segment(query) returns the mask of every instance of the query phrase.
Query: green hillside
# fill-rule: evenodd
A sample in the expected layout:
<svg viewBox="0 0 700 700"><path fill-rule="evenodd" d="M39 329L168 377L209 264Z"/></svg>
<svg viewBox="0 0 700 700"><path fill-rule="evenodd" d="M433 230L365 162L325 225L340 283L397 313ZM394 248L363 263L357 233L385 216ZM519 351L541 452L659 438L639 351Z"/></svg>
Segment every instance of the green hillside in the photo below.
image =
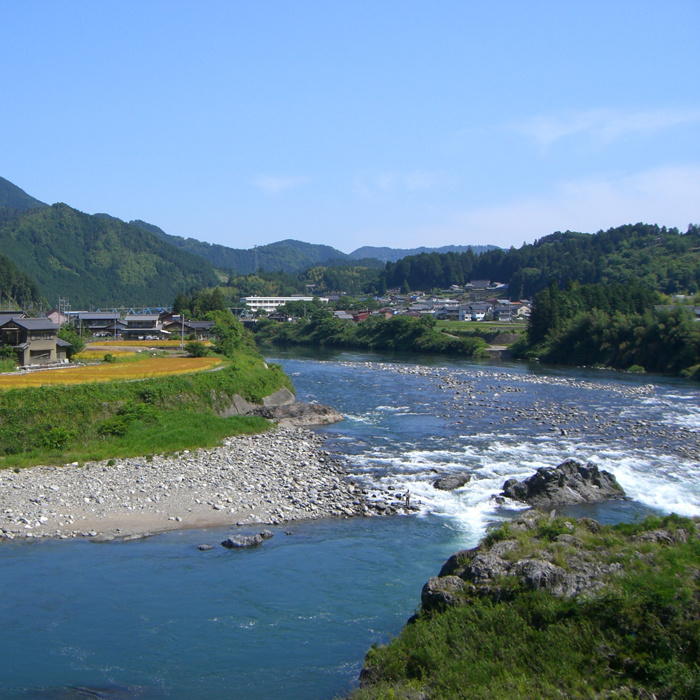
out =
<svg viewBox="0 0 700 700"><path fill-rule="evenodd" d="M0 254L0 314L4 308L20 308L29 310L40 306L45 301L37 284L27 275L19 271L13 262L7 256Z"/></svg>
<svg viewBox="0 0 700 700"><path fill-rule="evenodd" d="M43 208L48 205L32 197L15 185L4 178L0 177L0 207L6 208L11 210L22 211L38 208Z"/></svg>
<svg viewBox="0 0 700 700"><path fill-rule="evenodd" d="M405 258L395 263L387 263L382 279L388 287L399 287L406 281L412 290L425 290L487 279L509 284L509 296L513 299L530 297L548 286L553 277L562 286L570 279L585 284L639 281L651 289L666 293L685 292L696 293L700 288L700 228L690 225L686 234L677 229L639 223L611 229L594 234L558 232L517 249L488 251L478 256L473 253L424 254Z"/></svg>
<svg viewBox="0 0 700 700"><path fill-rule="evenodd" d="M168 305L178 292L217 284L217 278L211 264L171 245L150 233L114 218L84 214L64 204L55 204L49 207L29 211L6 221L0 227L0 250L14 262L19 269L33 278L52 304L59 296L68 298L74 308L113 305Z"/></svg>
<svg viewBox="0 0 700 700"><path fill-rule="evenodd" d="M304 271L321 263L331 266L348 265L358 265L358 260L330 246L315 244L289 239L251 249L238 249L216 244L212 244L191 238L185 238L168 234L158 227L140 220L135 220L130 223L152 233L175 246L211 262L214 267L232 272L238 276L256 272L256 253L258 269L267 271L297 273ZM361 260L360 265L378 267L381 261L373 260L369 261Z"/></svg>

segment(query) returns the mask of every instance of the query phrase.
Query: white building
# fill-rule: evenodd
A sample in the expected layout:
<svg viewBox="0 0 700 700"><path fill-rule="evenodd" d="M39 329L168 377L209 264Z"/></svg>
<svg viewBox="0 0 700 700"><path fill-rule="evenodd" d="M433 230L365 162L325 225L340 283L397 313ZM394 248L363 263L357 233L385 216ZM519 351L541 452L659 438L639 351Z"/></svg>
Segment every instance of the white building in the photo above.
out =
<svg viewBox="0 0 700 700"><path fill-rule="evenodd" d="M295 301L311 302L316 299L323 303L330 301L325 297L298 296L282 297L267 297L251 296L239 299L241 303L247 305L249 309L254 312L261 309L267 312L272 312L277 308L284 305L288 302L297 302Z"/></svg>

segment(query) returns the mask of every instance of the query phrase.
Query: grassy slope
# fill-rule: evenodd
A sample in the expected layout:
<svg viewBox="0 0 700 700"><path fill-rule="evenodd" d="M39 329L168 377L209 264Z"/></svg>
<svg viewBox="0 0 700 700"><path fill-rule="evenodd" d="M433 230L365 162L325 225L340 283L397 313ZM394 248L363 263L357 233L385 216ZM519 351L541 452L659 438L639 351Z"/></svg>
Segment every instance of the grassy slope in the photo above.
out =
<svg viewBox="0 0 700 700"><path fill-rule="evenodd" d="M227 435L261 430L269 425L267 421L252 417L219 418L215 411L229 405L234 393L256 403L283 386L293 390L291 382L279 366L273 365L266 369L263 359L256 352L246 349L238 353L223 370L128 382L95 383L10 390L0 393L0 467L53 463L138 455L160 451L173 451L199 446L211 446Z"/></svg>
<svg viewBox="0 0 700 700"><path fill-rule="evenodd" d="M545 549L555 552L555 564L564 561L567 547L553 544L558 534L572 534L581 542L574 555L623 565L623 574L612 578L600 594L564 600L542 591L525 590L504 582L512 595L510 602L494 602L467 589L463 605L432 614L421 612L415 624L407 625L399 637L385 647L371 649L364 665L373 683L351 694L352 700L372 700L394 698L428 698L478 700L557 699L649 698L687 700L700 698L700 541L693 522L673 516L647 519L644 523L607 527L592 533L583 522L575 522L572 532L561 517L548 525L546 515L533 533L511 533L507 525L489 539L519 539L522 553L538 556ZM689 536L687 542L664 544L637 539L642 533L660 528L673 532L683 529Z"/></svg>

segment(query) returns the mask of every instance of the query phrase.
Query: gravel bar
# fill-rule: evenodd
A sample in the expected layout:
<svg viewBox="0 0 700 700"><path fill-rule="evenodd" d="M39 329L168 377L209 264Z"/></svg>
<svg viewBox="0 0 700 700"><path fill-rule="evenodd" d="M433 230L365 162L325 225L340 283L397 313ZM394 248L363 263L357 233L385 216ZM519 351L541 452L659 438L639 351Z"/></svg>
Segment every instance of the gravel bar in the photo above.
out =
<svg viewBox="0 0 700 700"><path fill-rule="evenodd" d="M398 502L377 505L366 501L362 486L347 480L345 466L323 448L325 437L309 430L296 428L278 428L262 434L227 438L220 448L183 453L172 457L117 459L111 466L107 461L52 467L38 467L0 472L0 538L89 537L96 541L137 538L173 529L256 524L276 524L307 519L400 513L415 510Z"/></svg>

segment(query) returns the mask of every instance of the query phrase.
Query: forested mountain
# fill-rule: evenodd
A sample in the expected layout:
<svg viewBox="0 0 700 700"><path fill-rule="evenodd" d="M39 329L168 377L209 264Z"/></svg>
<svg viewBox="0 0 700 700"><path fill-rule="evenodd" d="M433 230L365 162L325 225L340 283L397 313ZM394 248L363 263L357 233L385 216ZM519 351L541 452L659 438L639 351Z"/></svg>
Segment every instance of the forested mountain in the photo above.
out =
<svg viewBox="0 0 700 700"><path fill-rule="evenodd" d="M357 265L358 261L350 256L330 246L315 244L289 239L251 249L238 249L216 244L212 244L191 238L184 238L168 234L158 227L140 220L132 220L131 224L153 233L177 247L199 256L210 262L217 268L228 271L233 275L245 275L256 271L256 263L258 270L293 273L301 272L320 263L330 266L347 265ZM381 267L381 261L362 261L366 266Z"/></svg>
<svg viewBox="0 0 700 700"><path fill-rule="evenodd" d="M371 258L379 259L383 262L396 262L402 258L409 256L419 255L425 253L465 253L471 249L473 253L478 255L490 250L497 249L497 246L487 245L463 246L448 245L437 248L422 247L409 249L403 249L384 247L364 246L350 253L350 256L356 259Z"/></svg>
<svg viewBox="0 0 700 700"><path fill-rule="evenodd" d="M510 299L530 297L547 286L553 277L561 286L571 279L583 284L639 281L651 289L666 293L685 292L695 293L700 287L700 228L691 225L686 233L655 225L637 224L623 226L594 234L558 232L518 248L489 250L478 257L474 252L438 254L434 253L407 257L395 263L388 263L380 279L389 287L399 287L406 281L412 290L426 290L464 284L474 279L487 279L509 284Z"/></svg>
<svg viewBox="0 0 700 700"><path fill-rule="evenodd" d="M18 211L24 211L30 209L41 208L49 206L32 197L15 185L4 178L0 177L0 207L7 209Z"/></svg>
<svg viewBox="0 0 700 700"><path fill-rule="evenodd" d="M68 298L74 308L112 305L169 304L178 292L216 284L218 280L211 263L170 245L147 231L111 217L84 214L64 204L55 204L49 207L31 209L0 222L0 251L10 258L19 269L31 276L51 303L55 304L59 296Z"/></svg>
<svg viewBox="0 0 700 700"><path fill-rule="evenodd" d="M13 262L7 256L0 254L0 314L4 308L29 310L38 308L46 303L37 284L26 274L19 271Z"/></svg>

